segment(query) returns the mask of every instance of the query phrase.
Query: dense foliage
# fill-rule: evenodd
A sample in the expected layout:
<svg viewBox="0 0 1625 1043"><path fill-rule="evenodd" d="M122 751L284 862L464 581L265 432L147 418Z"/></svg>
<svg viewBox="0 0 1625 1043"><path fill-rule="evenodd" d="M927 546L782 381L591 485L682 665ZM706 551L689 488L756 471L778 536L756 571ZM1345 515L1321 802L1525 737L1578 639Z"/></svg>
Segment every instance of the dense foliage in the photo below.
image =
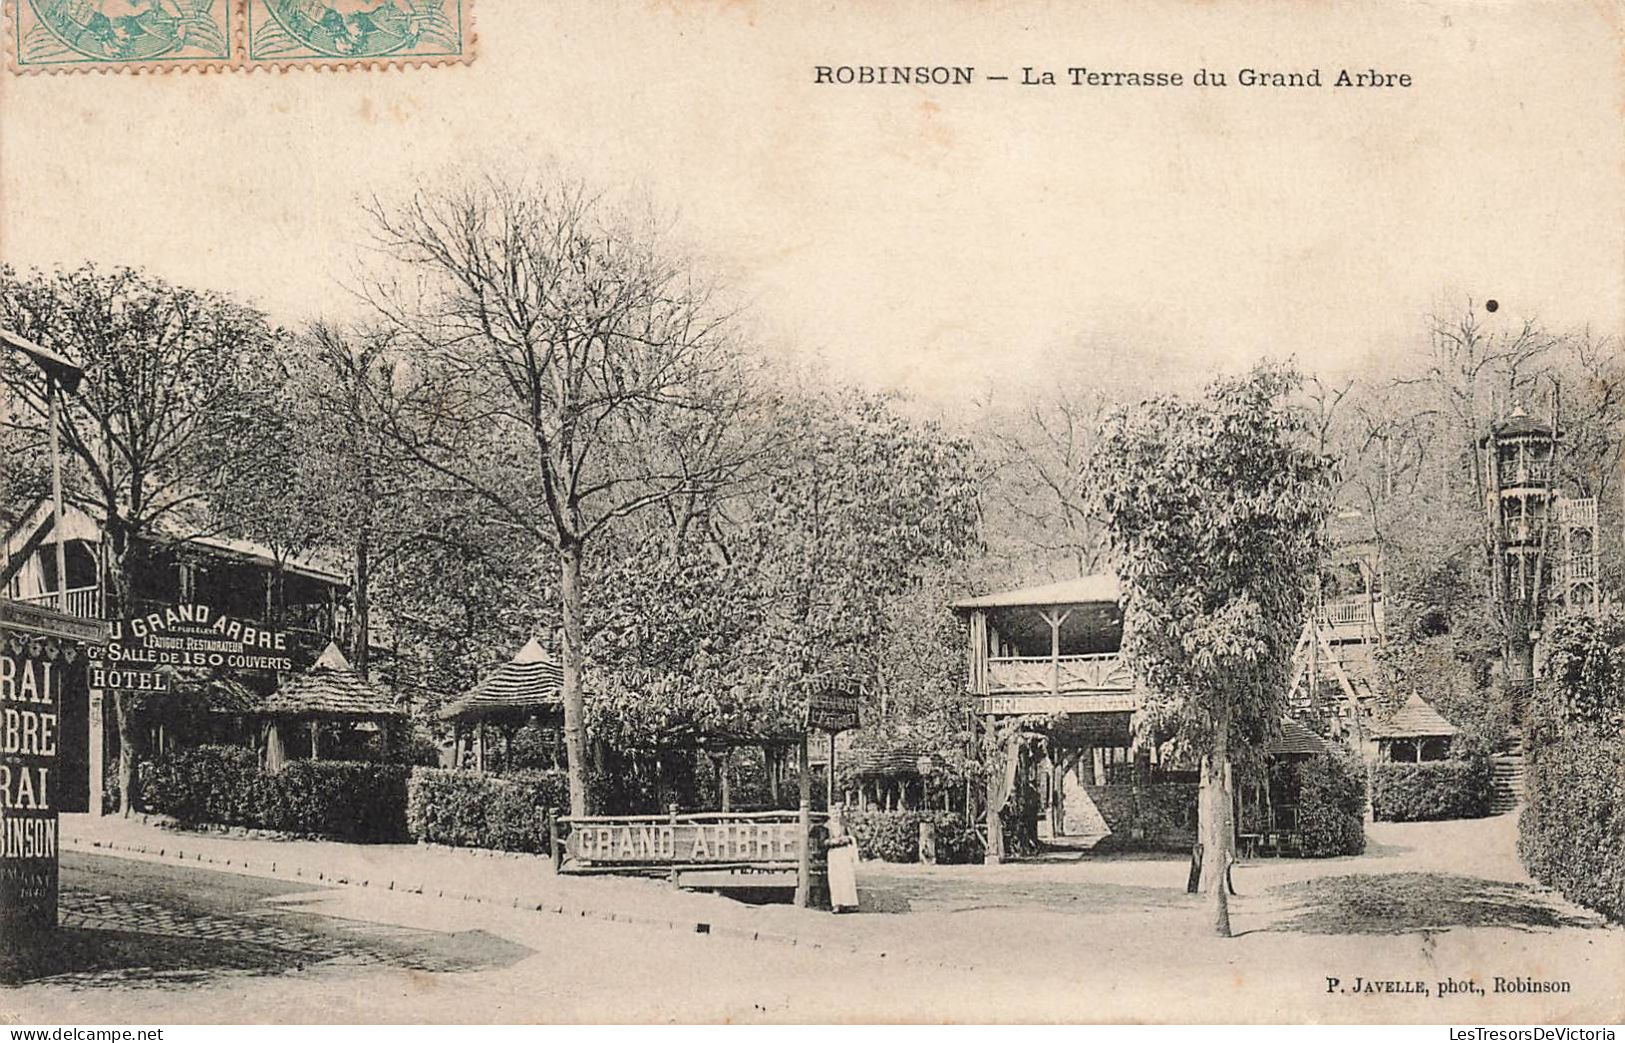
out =
<svg viewBox="0 0 1625 1043"><path fill-rule="evenodd" d="M147 810L172 816L185 823L231 825L365 842L393 842L405 839L408 766L357 762L290 761L277 774L263 772L253 749L201 745L142 765L139 799Z"/></svg>
<svg viewBox="0 0 1625 1043"><path fill-rule="evenodd" d="M1301 853L1306 857L1326 857L1361 854L1365 849L1364 818L1366 799L1365 764L1359 756L1340 744L1329 744L1326 752L1301 763L1283 764L1279 769L1296 774L1297 798L1297 823L1302 839Z"/></svg>
<svg viewBox="0 0 1625 1043"><path fill-rule="evenodd" d="M1377 762L1371 768L1373 816L1380 821L1428 821L1485 817L1490 811L1492 784L1489 758L1482 756L1416 763Z"/></svg>
<svg viewBox="0 0 1625 1043"><path fill-rule="evenodd" d="M421 842L519 852L544 853L550 851L548 813L568 808L568 783L564 773L556 771L530 771L504 777L460 770L419 768L413 771L408 782L406 816L407 828L412 838Z"/></svg>
<svg viewBox="0 0 1625 1043"><path fill-rule="evenodd" d="M947 811L881 810L848 810L843 813L843 823L857 844L860 857L898 863L914 863L920 860L919 843L920 824L925 821L933 822L935 829L937 858L938 864L961 864L981 861L981 843L978 835L961 814Z"/></svg>
<svg viewBox="0 0 1625 1043"><path fill-rule="evenodd" d="M1520 819L1519 854L1532 875L1572 899L1618 920L1625 920L1625 617L1614 610L1600 619L1569 617L1555 626L1548 640L1544 674L1535 694L1526 731L1526 804Z"/></svg>

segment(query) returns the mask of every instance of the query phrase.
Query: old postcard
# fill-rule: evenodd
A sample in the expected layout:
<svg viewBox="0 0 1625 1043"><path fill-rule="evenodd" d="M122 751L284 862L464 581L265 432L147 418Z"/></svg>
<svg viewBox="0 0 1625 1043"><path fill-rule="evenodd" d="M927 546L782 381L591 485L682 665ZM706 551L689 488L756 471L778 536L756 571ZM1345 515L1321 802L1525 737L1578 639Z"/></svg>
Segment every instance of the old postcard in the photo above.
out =
<svg viewBox="0 0 1625 1043"><path fill-rule="evenodd" d="M976 1022L1618 1025L1625 1008L1625 26L1615 3L950 0L3 0L0 173L0 1020L24 1024Z"/></svg>

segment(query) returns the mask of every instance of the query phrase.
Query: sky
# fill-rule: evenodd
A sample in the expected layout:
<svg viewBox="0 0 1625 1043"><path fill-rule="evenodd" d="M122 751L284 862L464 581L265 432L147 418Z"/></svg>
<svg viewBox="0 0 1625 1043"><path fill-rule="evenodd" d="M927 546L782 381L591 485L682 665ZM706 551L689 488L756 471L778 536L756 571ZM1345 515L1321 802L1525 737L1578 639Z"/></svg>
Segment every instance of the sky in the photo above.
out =
<svg viewBox="0 0 1625 1043"><path fill-rule="evenodd" d="M1299 4L1213 0L1137 3L914 2L478 0L476 57L469 65L413 69L0 77L0 258L17 265L126 264L253 299L283 323L352 313L363 195L395 197L454 168L559 166L612 190L644 194L676 216L678 237L743 300L760 350L815 360L839 377L952 405L1068 379L1182 379L1288 353L1333 375L1370 356L1391 359L1423 346L1426 316L1440 305L1497 298L1501 322L1532 314L1553 325L1625 329L1625 53L1618 7L1597 2ZM968 87L815 85L817 64L974 65L978 81ZM1328 85L1342 67L1409 73L1411 88L1287 90L1236 85L1238 69L1320 71ZM1230 86L1203 90L1069 87L1066 68L1226 72ZM1022 67L1056 72L1058 87L1021 86Z"/></svg>

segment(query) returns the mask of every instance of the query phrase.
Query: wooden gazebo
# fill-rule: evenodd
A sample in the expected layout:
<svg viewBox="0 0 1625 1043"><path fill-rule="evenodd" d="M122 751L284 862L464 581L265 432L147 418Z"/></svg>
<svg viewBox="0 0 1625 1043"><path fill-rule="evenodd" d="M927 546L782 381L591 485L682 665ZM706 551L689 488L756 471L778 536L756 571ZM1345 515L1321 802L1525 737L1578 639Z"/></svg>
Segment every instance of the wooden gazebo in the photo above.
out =
<svg viewBox="0 0 1625 1043"><path fill-rule="evenodd" d="M532 637L511 660L503 664L441 711L440 718L452 722L454 731L455 764L461 766L470 732L474 739L475 769L485 771L487 758L486 724L495 723L511 746L513 732L531 720L559 726L563 720L562 669L536 639Z"/></svg>
<svg viewBox="0 0 1625 1043"><path fill-rule="evenodd" d="M1459 730L1439 714L1421 695L1413 693L1404 705L1390 718L1372 725L1371 733L1378 746L1377 760L1401 762L1416 762L1447 759L1450 754L1451 740Z"/></svg>
<svg viewBox="0 0 1625 1043"><path fill-rule="evenodd" d="M260 712L267 721L266 769L272 771L279 770L286 759L282 726L304 724L309 728L310 759L321 759L320 728L323 723L373 724L383 728L406 717L385 688L367 679L353 668L335 644L330 643L308 672L291 677L267 698Z"/></svg>

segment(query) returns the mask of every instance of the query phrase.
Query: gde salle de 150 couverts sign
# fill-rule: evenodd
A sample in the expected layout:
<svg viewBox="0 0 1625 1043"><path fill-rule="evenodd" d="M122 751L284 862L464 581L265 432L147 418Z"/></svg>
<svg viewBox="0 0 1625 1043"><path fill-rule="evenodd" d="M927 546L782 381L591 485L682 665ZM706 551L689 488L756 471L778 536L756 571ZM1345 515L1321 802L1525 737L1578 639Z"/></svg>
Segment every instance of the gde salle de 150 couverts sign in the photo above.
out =
<svg viewBox="0 0 1625 1043"><path fill-rule="evenodd" d="M292 671L287 634L233 618L202 604L180 604L114 624L112 639L91 671L90 688L168 692L169 676L157 669L162 667L217 668L240 670Z"/></svg>

